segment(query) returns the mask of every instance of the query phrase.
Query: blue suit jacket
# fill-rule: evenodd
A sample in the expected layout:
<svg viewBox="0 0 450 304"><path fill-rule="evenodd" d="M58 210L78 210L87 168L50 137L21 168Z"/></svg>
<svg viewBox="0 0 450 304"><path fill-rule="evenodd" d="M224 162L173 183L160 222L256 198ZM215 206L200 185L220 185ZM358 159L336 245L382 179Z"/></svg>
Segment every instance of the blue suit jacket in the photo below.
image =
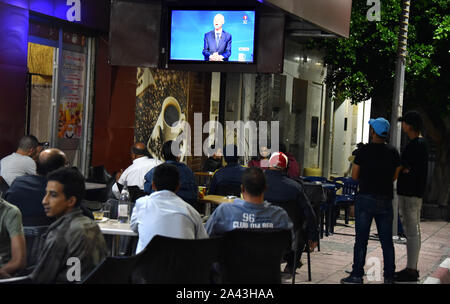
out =
<svg viewBox="0 0 450 304"><path fill-rule="evenodd" d="M215 30L207 32L204 37L204 47L202 52L204 56L206 61L209 61L209 56L215 52L218 52L218 54L224 56L223 61L228 61L228 59L231 55L231 51L232 35L226 31L222 30L222 34L219 41L218 48L216 45L215 34Z"/></svg>

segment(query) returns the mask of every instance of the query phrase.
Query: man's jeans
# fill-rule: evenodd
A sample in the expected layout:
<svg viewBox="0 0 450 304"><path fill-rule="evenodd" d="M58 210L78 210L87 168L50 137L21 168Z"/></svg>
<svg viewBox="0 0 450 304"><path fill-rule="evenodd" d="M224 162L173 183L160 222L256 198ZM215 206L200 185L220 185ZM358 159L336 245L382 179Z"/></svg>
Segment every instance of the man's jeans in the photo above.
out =
<svg viewBox="0 0 450 304"><path fill-rule="evenodd" d="M401 220L402 221L406 237L407 237L407 268L417 270L417 266L421 244L420 220L420 216L422 203L422 198L416 197L410 197L406 196L398 195L399 207L399 212Z"/></svg>
<svg viewBox="0 0 450 304"><path fill-rule="evenodd" d="M395 257L392 236L393 214L392 199L380 196L363 194L364 195L358 195L355 204L355 229L356 235L354 249L354 256L352 276L359 277L363 277L368 242L372 220L374 217L376 224L383 252L384 268L384 278L392 279L395 271Z"/></svg>

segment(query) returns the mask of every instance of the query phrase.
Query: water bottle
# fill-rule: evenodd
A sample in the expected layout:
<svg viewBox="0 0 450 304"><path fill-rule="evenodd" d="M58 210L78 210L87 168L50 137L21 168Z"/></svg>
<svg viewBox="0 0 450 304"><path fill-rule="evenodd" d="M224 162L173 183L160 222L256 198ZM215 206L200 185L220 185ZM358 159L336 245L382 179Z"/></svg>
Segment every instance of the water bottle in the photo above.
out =
<svg viewBox="0 0 450 304"><path fill-rule="evenodd" d="M127 186L127 181L124 181L124 185L120 195L118 206L118 221L121 223L126 223L129 221L130 211L130 195Z"/></svg>

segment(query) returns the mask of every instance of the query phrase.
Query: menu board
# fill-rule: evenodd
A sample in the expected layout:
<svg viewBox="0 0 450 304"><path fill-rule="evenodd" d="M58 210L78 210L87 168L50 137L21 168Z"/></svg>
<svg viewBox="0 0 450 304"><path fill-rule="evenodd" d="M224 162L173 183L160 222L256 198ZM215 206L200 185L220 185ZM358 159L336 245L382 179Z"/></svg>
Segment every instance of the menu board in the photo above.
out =
<svg viewBox="0 0 450 304"><path fill-rule="evenodd" d="M59 88L60 92L59 96L58 127L58 138L65 138L67 139L80 138L82 133L82 123L85 88L86 62L86 54L64 50L62 51L62 66L60 74Z"/></svg>

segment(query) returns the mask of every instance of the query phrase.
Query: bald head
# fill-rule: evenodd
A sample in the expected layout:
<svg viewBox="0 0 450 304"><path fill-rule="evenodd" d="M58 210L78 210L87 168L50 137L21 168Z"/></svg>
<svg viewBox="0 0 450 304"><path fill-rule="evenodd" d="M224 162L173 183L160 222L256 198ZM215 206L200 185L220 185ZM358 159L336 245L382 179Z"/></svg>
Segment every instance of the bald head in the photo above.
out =
<svg viewBox="0 0 450 304"><path fill-rule="evenodd" d="M132 160L145 156L148 154L145 144L141 142L138 142L134 144L131 149L131 156Z"/></svg>
<svg viewBox="0 0 450 304"><path fill-rule="evenodd" d="M58 149L54 148L50 148L42 151L39 155L37 163L37 174L45 176L50 172L65 166L69 162L64 152Z"/></svg>

